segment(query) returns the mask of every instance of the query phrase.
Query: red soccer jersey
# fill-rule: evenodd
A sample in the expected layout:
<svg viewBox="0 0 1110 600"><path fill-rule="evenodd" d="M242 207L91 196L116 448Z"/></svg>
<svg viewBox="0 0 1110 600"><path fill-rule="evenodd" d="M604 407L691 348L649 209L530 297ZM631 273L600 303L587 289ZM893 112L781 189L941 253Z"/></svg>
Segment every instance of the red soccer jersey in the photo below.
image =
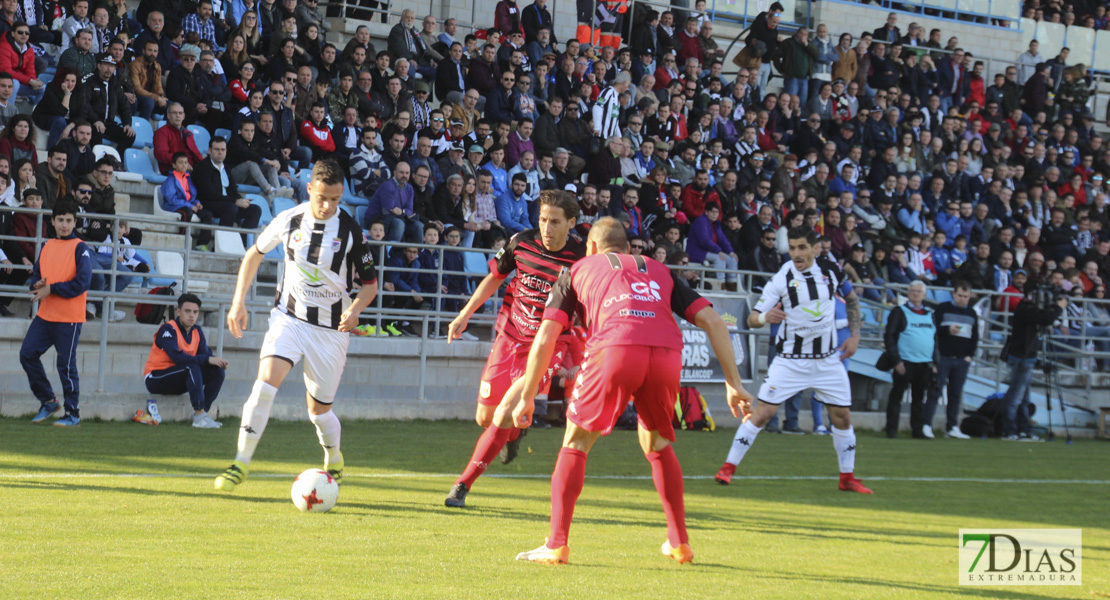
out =
<svg viewBox="0 0 1110 600"><path fill-rule="evenodd" d="M498 252L490 262L491 273L503 279L516 271L516 275L507 288L497 323L497 332L522 342L531 343L538 330L550 292L561 272L585 256L585 246L571 237L562 249L556 252L550 252L544 247L538 230L532 229L517 233L503 249Z"/></svg>
<svg viewBox="0 0 1110 600"><path fill-rule="evenodd" d="M692 322L696 313L711 303L692 289L677 282L669 269L650 258L622 254L608 253L591 256L578 262L560 277L551 293L551 298L543 315L544 319L555 320L567 328L576 311L587 327L586 353L590 354L602 347L625 345L660 347L682 350L683 342L680 330L671 313L675 312Z"/></svg>

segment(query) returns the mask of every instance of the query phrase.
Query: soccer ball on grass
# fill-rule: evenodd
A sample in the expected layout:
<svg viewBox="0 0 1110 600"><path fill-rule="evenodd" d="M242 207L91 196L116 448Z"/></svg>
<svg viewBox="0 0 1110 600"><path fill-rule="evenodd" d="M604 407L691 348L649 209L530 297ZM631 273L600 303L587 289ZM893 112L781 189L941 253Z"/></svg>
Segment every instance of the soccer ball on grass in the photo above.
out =
<svg viewBox="0 0 1110 600"><path fill-rule="evenodd" d="M332 476L322 469L310 469L303 472L294 480L291 491L291 498L295 506L302 512L309 512L320 513L329 511L335 506L339 491L339 485Z"/></svg>

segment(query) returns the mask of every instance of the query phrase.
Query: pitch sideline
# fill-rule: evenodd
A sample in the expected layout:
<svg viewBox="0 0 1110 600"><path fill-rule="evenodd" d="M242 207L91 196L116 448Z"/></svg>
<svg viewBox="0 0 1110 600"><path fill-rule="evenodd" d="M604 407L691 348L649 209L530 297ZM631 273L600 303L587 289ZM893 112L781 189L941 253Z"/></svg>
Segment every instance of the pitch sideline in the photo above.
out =
<svg viewBox="0 0 1110 600"><path fill-rule="evenodd" d="M1024 479L1010 478L944 477L910 477L868 476L868 481L915 482L936 482L1045 485L1051 484L1110 485L1110 480ZM51 479L74 478L113 479L212 478L212 473L84 473L78 472L60 473L0 473L0 479ZM408 479L431 478L456 478L458 474L438 473L347 473L344 478L357 479L379 479L402 478ZM836 476L754 476L734 476L734 480L769 481L836 481ZM485 477L508 479L550 479L550 475L538 474L489 474ZM605 480L652 480L651 476L587 475L586 479ZM281 474L275 473L250 474L252 479L280 479L296 477L296 473ZM710 480L715 477L711 475L685 475L684 480Z"/></svg>

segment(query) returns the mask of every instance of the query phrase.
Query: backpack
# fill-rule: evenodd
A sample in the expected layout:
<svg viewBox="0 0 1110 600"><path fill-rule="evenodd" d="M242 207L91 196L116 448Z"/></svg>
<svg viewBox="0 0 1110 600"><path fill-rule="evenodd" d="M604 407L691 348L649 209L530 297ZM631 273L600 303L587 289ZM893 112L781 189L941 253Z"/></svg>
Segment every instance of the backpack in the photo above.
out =
<svg viewBox="0 0 1110 600"><path fill-rule="evenodd" d="M676 401L673 423L675 429L682 429L702 431L715 431L715 424L704 397L700 395L696 387L687 386L680 388Z"/></svg>
<svg viewBox="0 0 1110 600"><path fill-rule="evenodd" d="M150 304L140 303L135 306L134 314L138 323L149 324L161 324L166 318L167 306L159 304ZM151 295L172 296L176 296L173 289L177 282L173 282L168 286L163 286L155 288L147 293Z"/></svg>

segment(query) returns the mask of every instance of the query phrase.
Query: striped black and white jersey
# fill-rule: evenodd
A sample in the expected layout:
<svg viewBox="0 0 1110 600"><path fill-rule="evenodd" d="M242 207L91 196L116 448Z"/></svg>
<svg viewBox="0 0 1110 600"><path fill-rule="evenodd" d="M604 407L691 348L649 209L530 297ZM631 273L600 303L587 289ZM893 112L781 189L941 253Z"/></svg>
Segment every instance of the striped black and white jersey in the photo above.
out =
<svg viewBox="0 0 1110 600"><path fill-rule="evenodd" d="M780 326L775 341L778 358L795 359L817 359L827 357L836 352L838 347L837 340L835 310L835 297L838 293L845 297L852 292L851 285L837 264L825 259L817 259L807 270L799 271L792 261L788 261L771 279L765 286L762 295L753 309L762 313L768 312L781 302L786 318Z"/></svg>
<svg viewBox="0 0 1110 600"><path fill-rule="evenodd" d="M599 136L603 141L613 136L621 135L619 121L620 113L619 92L610 85L604 89L600 94L592 109L592 115L593 127L599 132Z"/></svg>
<svg viewBox="0 0 1110 600"><path fill-rule="evenodd" d="M275 298L275 306L283 313L316 326L332 329L339 329L342 314L351 304L350 293L355 286L356 280L364 286L376 282L377 274L374 264L373 252L365 243L363 231L352 217L341 210L327 220L317 220L311 215L310 204L306 202L278 214L256 239L255 249L264 255L281 244L284 248L284 266Z"/></svg>

